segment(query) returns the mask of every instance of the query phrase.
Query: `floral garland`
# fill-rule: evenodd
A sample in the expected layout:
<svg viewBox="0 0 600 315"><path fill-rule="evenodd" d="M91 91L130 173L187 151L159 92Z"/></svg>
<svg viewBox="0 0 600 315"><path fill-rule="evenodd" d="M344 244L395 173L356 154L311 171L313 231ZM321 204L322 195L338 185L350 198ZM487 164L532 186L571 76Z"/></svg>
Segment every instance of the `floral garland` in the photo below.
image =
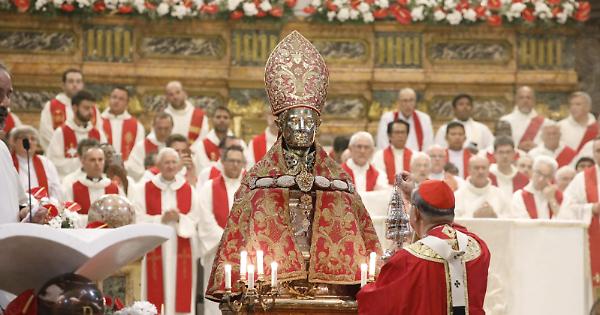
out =
<svg viewBox="0 0 600 315"><path fill-rule="evenodd" d="M0 5L0 9L9 10L15 10L21 13L28 12L72 15L76 14L109 15L120 15L129 16L138 15L147 16L151 18L168 17L179 19L190 18L221 18L234 20L247 19L253 20L265 18L278 19L291 15L291 8L296 5L296 0L173 0L11 0L10 4L4 6Z"/></svg>
<svg viewBox="0 0 600 315"><path fill-rule="evenodd" d="M484 22L493 26L499 26L504 23L543 24L564 24L570 21L575 22L583 22L590 18L590 3L586 1L565 0L423 0L312 0L309 6L305 7L303 11L315 19L341 23L348 22L369 23L379 20L390 20L394 19L399 23L404 25L423 22L454 25Z"/></svg>

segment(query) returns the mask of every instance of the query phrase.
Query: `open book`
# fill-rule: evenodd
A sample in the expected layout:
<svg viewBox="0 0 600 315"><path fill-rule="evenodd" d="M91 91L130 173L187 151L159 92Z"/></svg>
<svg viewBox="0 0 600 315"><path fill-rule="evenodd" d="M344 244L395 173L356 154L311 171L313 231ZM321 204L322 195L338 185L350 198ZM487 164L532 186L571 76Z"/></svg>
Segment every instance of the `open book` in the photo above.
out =
<svg viewBox="0 0 600 315"><path fill-rule="evenodd" d="M124 266L138 259L164 242L174 235L175 231L169 226L157 224L133 224L114 229L55 229L45 225L22 223L0 224L0 289L13 293L18 294L27 289L38 289L45 283L52 278L65 273L74 272L95 281L100 281L114 273Z"/></svg>

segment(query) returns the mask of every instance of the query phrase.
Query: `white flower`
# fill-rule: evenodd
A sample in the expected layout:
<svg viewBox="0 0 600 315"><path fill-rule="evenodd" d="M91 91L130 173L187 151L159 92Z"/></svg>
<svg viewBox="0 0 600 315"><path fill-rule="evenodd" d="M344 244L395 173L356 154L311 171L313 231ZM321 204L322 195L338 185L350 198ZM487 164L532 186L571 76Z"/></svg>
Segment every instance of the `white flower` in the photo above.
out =
<svg viewBox="0 0 600 315"><path fill-rule="evenodd" d="M242 1L243 0L227 0L227 7L229 11L235 11L239 5Z"/></svg>
<svg viewBox="0 0 600 315"><path fill-rule="evenodd" d="M262 1L259 6L262 11L267 12L271 10L272 8L272 6L268 0L264 0L266 1Z"/></svg>
<svg viewBox="0 0 600 315"><path fill-rule="evenodd" d="M91 4L89 0L76 0L77 3L80 8L89 7Z"/></svg>
<svg viewBox="0 0 600 315"><path fill-rule="evenodd" d="M534 15L538 16L539 18L544 19L551 18L552 14L550 9L546 3L541 1L537 1L534 5L535 5Z"/></svg>
<svg viewBox="0 0 600 315"><path fill-rule="evenodd" d="M200 8L204 5L204 1L202 0L193 0L194 5L196 8Z"/></svg>
<svg viewBox="0 0 600 315"><path fill-rule="evenodd" d="M112 10L116 9L117 7L117 3L119 3L115 0L105 0L105 4L107 9Z"/></svg>
<svg viewBox="0 0 600 315"><path fill-rule="evenodd" d="M347 21L350 15L350 10L347 8L341 8L338 13L337 15L337 19L342 22Z"/></svg>
<svg viewBox="0 0 600 315"><path fill-rule="evenodd" d="M49 226L56 229L60 229L62 225L62 220L61 216L57 216L53 218L52 218L48 223Z"/></svg>
<svg viewBox="0 0 600 315"><path fill-rule="evenodd" d="M420 21L424 19L424 13L423 15L424 9L424 7L422 6L417 6L411 10L411 17L413 21Z"/></svg>
<svg viewBox="0 0 600 315"><path fill-rule="evenodd" d="M556 15L557 21L560 24L565 24L568 18L568 14L564 11L562 12L561 12Z"/></svg>
<svg viewBox="0 0 600 315"><path fill-rule="evenodd" d="M363 13L363 22L366 23L370 23L374 21L374 17L372 13L370 12L365 12L367 13Z"/></svg>
<svg viewBox="0 0 600 315"><path fill-rule="evenodd" d="M445 19L446 18L446 14L442 11L444 10L435 10L434 15L434 20L436 21L440 21Z"/></svg>
<svg viewBox="0 0 600 315"><path fill-rule="evenodd" d="M456 2L453 0L444 0L444 9L449 10L454 10L456 6Z"/></svg>
<svg viewBox="0 0 600 315"><path fill-rule="evenodd" d="M247 3L243 3L243 10L245 15L248 16L253 16L257 14L258 14L258 10L256 6L253 2L245 2Z"/></svg>
<svg viewBox="0 0 600 315"><path fill-rule="evenodd" d="M446 20L452 25L458 25L462 20L462 14L458 11L454 10L446 16Z"/></svg>
<svg viewBox="0 0 600 315"><path fill-rule="evenodd" d="M333 21L333 20L336 16L336 12L334 11L328 11L327 14L328 21Z"/></svg>
<svg viewBox="0 0 600 315"><path fill-rule="evenodd" d="M142 13L146 11L145 2L145 0L134 0L134 5L136 9L139 13Z"/></svg>
<svg viewBox="0 0 600 315"><path fill-rule="evenodd" d="M375 3L377 5L381 8L388 8L389 6L389 1L387 0L376 0Z"/></svg>
<svg viewBox="0 0 600 315"><path fill-rule="evenodd" d="M169 7L168 3L164 2L161 2L156 9L156 11L159 16L163 16L169 13L170 8Z"/></svg>
<svg viewBox="0 0 600 315"><path fill-rule="evenodd" d="M181 19L187 15L189 11L189 8L188 8L182 4L179 4L174 6L172 11L171 12L171 16Z"/></svg>
<svg viewBox="0 0 600 315"><path fill-rule="evenodd" d="M477 19L477 15L475 11L472 9L470 8L464 11L463 10L463 15L464 19L469 20L467 21L475 22Z"/></svg>
<svg viewBox="0 0 600 315"><path fill-rule="evenodd" d="M352 20L356 20L360 16L360 12L354 9L351 9L350 12L350 19Z"/></svg>
<svg viewBox="0 0 600 315"><path fill-rule="evenodd" d="M370 11L370 7L369 4L365 3L366 2L361 2L357 8L361 13L365 13Z"/></svg>
<svg viewBox="0 0 600 315"><path fill-rule="evenodd" d="M59 7L63 5L62 4L65 2L62 0L54 0L52 1L55 7Z"/></svg>
<svg viewBox="0 0 600 315"><path fill-rule="evenodd" d="M314 7L317 7L321 6L321 0L312 0L310 4L310 5Z"/></svg>
<svg viewBox="0 0 600 315"><path fill-rule="evenodd" d="M574 10L574 6L573 4L569 2L566 2L562 4L563 10L564 11L566 15L571 15Z"/></svg>
<svg viewBox="0 0 600 315"><path fill-rule="evenodd" d="M42 8L47 4L47 0L38 0L35 2L35 6L36 10L40 10Z"/></svg>
<svg viewBox="0 0 600 315"><path fill-rule="evenodd" d="M509 21L520 18L521 14L521 13L526 7L526 5L522 3L513 3L510 7L508 12L505 13L505 15Z"/></svg>

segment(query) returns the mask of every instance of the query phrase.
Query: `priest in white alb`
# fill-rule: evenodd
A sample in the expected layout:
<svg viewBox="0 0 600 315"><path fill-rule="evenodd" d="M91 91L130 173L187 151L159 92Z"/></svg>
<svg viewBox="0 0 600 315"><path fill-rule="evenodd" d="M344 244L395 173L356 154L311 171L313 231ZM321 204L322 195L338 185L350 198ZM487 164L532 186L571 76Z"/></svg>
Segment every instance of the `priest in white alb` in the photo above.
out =
<svg viewBox="0 0 600 315"><path fill-rule="evenodd" d="M568 144L561 141L561 136L562 130L556 122L548 122L542 128L542 132L541 136L542 142L528 153L533 158L544 155L555 159L560 167L567 165L573 166L576 163L575 158L578 152Z"/></svg>
<svg viewBox="0 0 600 315"><path fill-rule="evenodd" d="M40 125L39 124L40 142L42 148L47 151L54 131L65 123L73 119L72 98L80 91L84 89L84 82L83 73L79 70L71 68L62 73L62 86L63 92L59 93L51 100L46 102L41 112ZM100 117L100 113L95 104L91 113L90 121L92 125L100 131L102 126Z"/></svg>
<svg viewBox="0 0 600 315"><path fill-rule="evenodd" d="M510 199L505 196L499 188L492 185L489 177L489 162L485 157L477 156L472 156L469 162L470 176L462 187L455 191L455 197L456 201L455 212L457 218L494 218L498 217L503 218L511 216L511 204Z"/></svg>
<svg viewBox="0 0 600 315"><path fill-rule="evenodd" d="M578 152L582 149L584 145L595 138L599 132L599 127L598 122L591 112L592 106L592 100L590 95L585 92L579 91L572 93L569 97L569 116L558 122L561 129L561 141L568 144Z"/></svg>
<svg viewBox="0 0 600 315"><path fill-rule="evenodd" d="M221 159L220 159L210 167L205 168L199 173L197 187L201 187L207 182L212 179L214 179L222 174L223 169L223 165ZM239 146L243 148L243 141L235 136L227 136L224 141L219 144L219 149L221 153L227 148L234 146Z"/></svg>
<svg viewBox="0 0 600 315"><path fill-rule="evenodd" d="M526 186L529 182L529 178L515 167L513 163L516 152L512 138L505 136L498 136L494 142L494 159L496 163L490 165L490 179L493 185L501 189L507 198L512 198L514 192Z"/></svg>
<svg viewBox="0 0 600 315"><path fill-rule="evenodd" d="M160 172L149 181L136 186L130 197L136 210L136 222L141 222L167 225L173 228L173 235L167 242L146 255L142 263L142 285L141 290L142 300L146 300L154 304L159 311L164 306L164 315L172 315L195 314L196 305L195 301L197 272L196 262L199 256L199 250L197 228L201 213L198 195L191 185L185 181L183 177L177 175L180 168L179 154L172 148L162 148L157 155L157 165Z"/></svg>
<svg viewBox="0 0 600 315"><path fill-rule="evenodd" d="M424 152L416 152L411 159L411 174L417 186L423 182L429 179L431 171L431 159L429 155Z"/></svg>
<svg viewBox="0 0 600 315"><path fill-rule="evenodd" d="M494 136L488 127L481 123L476 121L472 118L473 110L473 98L467 94L459 94L452 99L452 106L454 114L452 121L457 121L464 125L466 132L466 145L475 145L478 150L482 150L487 148L493 144ZM443 147L447 147L446 136L446 130L447 124L443 124L438 130L435 136L435 143Z"/></svg>
<svg viewBox="0 0 600 315"><path fill-rule="evenodd" d="M0 125L0 139L7 139L9 134L14 128L22 125L22 123L18 116L12 112L10 107L6 106L8 112L6 118L4 122L4 125Z"/></svg>
<svg viewBox="0 0 600 315"><path fill-rule="evenodd" d="M546 156L540 156L534 159L533 170L533 175L528 185L514 193L512 198L513 216L519 218L544 219L550 219L555 218L563 199L562 193L558 189L557 185L553 183L554 176L556 172L558 165L554 159Z"/></svg>
<svg viewBox="0 0 600 315"><path fill-rule="evenodd" d="M395 175L405 171L410 172L410 164L413 151L405 146L410 133L410 126L406 121L400 120L396 120L388 123L386 130L389 141L389 145L385 148L376 152L373 156L373 165L378 169L384 171L389 185L393 185L395 181Z"/></svg>
<svg viewBox="0 0 600 315"><path fill-rule="evenodd" d="M124 87L116 87L111 92L107 109L102 113L103 129L108 141L113 147L116 153L121 154L123 162L127 160L135 144L144 140L145 134L144 127L135 117L131 116L127 110L130 95L128 90Z"/></svg>
<svg viewBox="0 0 600 315"><path fill-rule="evenodd" d="M145 164L146 157L152 154L157 154L160 149L164 148L166 139L171 135L173 128L173 122L172 118L168 113L160 112L155 115L152 126L152 132L146 136L144 140L135 144L128 160L124 164L129 176L139 181L143 175L146 169Z"/></svg>
<svg viewBox="0 0 600 315"><path fill-rule="evenodd" d="M166 100L168 104L164 111L172 116L174 123L173 133L183 135L187 137L192 144L195 141L203 139L207 134L209 129L208 122L205 112L201 108L195 107L192 103L187 100L187 95L180 81L171 81L166 85L165 94Z"/></svg>
<svg viewBox="0 0 600 315"><path fill-rule="evenodd" d="M465 148L466 137L465 128L460 122L453 121L448 124L446 130L446 141L448 145L446 150L447 158L446 162L452 163L458 170L458 176L466 180L469 175L469 160L473 154L469 149Z"/></svg>
<svg viewBox="0 0 600 315"><path fill-rule="evenodd" d="M393 121L400 119L408 122L410 129L408 133L408 137L406 146L413 151L423 151L433 144L433 129L431 119L429 115L423 112L416 110L417 100L416 92L411 88L402 88L398 94L398 106L396 111L388 112L384 113L381 118L378 126L377 137L377 149L384 149L388 146L389 140L387 130L388 124Z"/></svg>
<svg viewBox="0 0 600 315"><path fill-rule="evenodd" d="M264 132L252 138L249 143L246 152L246 157L248 165L247 168L251 168L256 162L260 161L269 149L273 146L277 139L279 130L277 124L275 123L276 117L269 111L265 113L267 122L267 127Z"/></svg>
<svg viewBox="0 0 600 315"><path fill-rule="evenodd" d="M76 93L72 100L72 107L74 114L72 119L67 121L62 127L55 129L46 154L56 167L61 178L74 171L81 166L77 153L77 144L83 139L92 138L97 140L102 143L107 142L104 133L98 129L91 123L92 113L95 109L95 99L91 93L83 90Z"/></svg>
<svg viewBox="0 0 600 315"><path fill-rule="evenodd" d="M517 89L515 96L515 105L513 111L510 113L501 117L500 119L508 122L511 126L511 133L517 148L527 152L541 142L539 135L542 125L549 121L541 115L538 114L534 108L536 104L536 98L534 90L527 86L522 86Z"/></svg>
<svg viewBox="0 0 600 315"><path fill-rule="evenodd" d="M357 192L368 192L389 189L388 180L385 172L375 167L370 161L375 148L375 144L373 138L370 133L363 131L359 131L350 137L349 147L351 158L344 162L341 166L350 176L355 186Z"/></svg>
<svg viewBox="0 0 600 315"><path fill-rule="evenodd" d="M455 191L464 184L465 180L446 171L443 169L447 162L447 150L441 146L434 144L426 151L430 158L431 167L429 175L429 179L443 180L450 186L453 191Z"/></svg>
<svg viewBox="0 0 600 315"><path fill-rule="evenodd" d="M228 220L229 214L234 202L234 196L241 184L241 180L243 176L243 171L246 162L242 146L234 145L224 149L222 158L223 170L222 174L204 184L198 191L202 211L201 222L198 226L198 232L202 254L201 262L204 269L204 287L207 287L213 262L220 239ZM221 314L218 303L205 299L204 304L204 315L213 315Z"/></svg>
<svg viewBox="0 0 600 315"><path fill-rule="evenodd" d="M10 135L10 140L12 151L13 164L18 172L21 184L24 190L28 191L29 187L28 168L30 169L30 183L32 188L38 187L42 187L48 192L48 196L62 202L64 199L64 194L59 176L55 166L47 157L36 154L38 149L39 139L38 132L32 127L27 125L23 125L13 129ZM25 149L23 142L26 138L29 142L29 150ZM27 151L29 151L29 164L27 160Z"/></svg>

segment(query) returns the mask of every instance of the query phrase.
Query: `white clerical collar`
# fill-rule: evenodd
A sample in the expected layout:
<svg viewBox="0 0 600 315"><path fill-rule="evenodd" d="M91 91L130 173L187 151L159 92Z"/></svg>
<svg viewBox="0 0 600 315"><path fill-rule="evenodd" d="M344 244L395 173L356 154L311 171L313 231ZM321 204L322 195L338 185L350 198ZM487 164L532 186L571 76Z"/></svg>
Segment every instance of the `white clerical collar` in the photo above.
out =
<svg viewBox="0 0 600 315"><path fill-rule="evenodd" d="M584 127L586 127L596 122L596 120L592 114L590 113L588 113L587 118L585 125L582 125L574 119L572 115L570 115L567 117L567 121L571 124L575 126Z"/></svg>
<svg viewBox="0 0 600 315"><path fill-rule="evenodd" d="M182 115L186 113L187 111L192 110L194 106L187 100L186 99L184 107L182 109L178 109L174 108L170 103L168 106L168 110L173 112L174 113Z"/></svg>
<svg viewBox="0 0 600 315"><path fill-rule="evenodd" d="M233 178L227 177L222 171L222 175L226 184L233 185L235 185L241 182L241 180L244 174L243 170L237 178Z"/></svg>
<svg viewBox="0 0 600 315"><path fill-rule="evenodd" d="M402 155L404 151L404 148L400 148L400 149L397 148L392 145L389 146L392 148L394 154L397 155Z"/></svg>
<svg viewBox="0 0 600 315"><path fill-rule="evenodd" d="M453 122L458 122L464 125L466 125L472 123L474 121L471 116L470 118L465 121L459 120L458 118L454 117L453 120Z"/></svg>
<svg viewBox="0 0 600 315"><path fill-rule="evenodd" d="M429 175L429 179L434 179L441 180L445 178L443 170L442 172L436 173L430 173Z"/></svg>
<svg viewBox="0 0 600 315"><path fill-rule="evenodd" d="M88 177L86 173L82 172L84 175L80 177L79 181L83 184L89 188L98 189L107 187L111 182L112 181L103 175L102 177L98 178L93 178Z"/></svg>
<svg viewBox="0 0 600 315"><path fill-rule="evenodd" d="M214 144L218 146L219 145L221 141L217 135L215 130L213 127L208 133L206 136L206 138ZM227 132L227 136L234 136L233 132L230 128Z"/></svg>
<svg viewBox="0 0 600 315"><path fill-rule="evenodd" d="M528 113L527 114L520 111L518 107L518 106L515 105L513 112L517 115L523 118L533 118L537 116L539 116L538 115L535 109L531 108L533 109Z"/></svg>
<svg viewBox="0 0 600 315"><path fill-rule="evenodd" d="M116 120L114 119L123 120L131 118L131 116L126 109L122 114L116 115L111 113L109 108L107 108L102 114L101 116L104 118L111 120Z"/></svg>
<svg viewBox="0 0 600 315"><path fill-rule="evenodd" d="M554 155L557 154L559 154L563 150L565 146L563 143L559 143L558 147L554 150L552 150L546 147L544 143L540 144L540 145L543 149L544 150Z"/></svg>
<svg viewBox="0 0 600 315"><path fill-rule="evenodd" d="M64 92L60 92L62 93L57 94L55 98L62 103L67 106L71 106L71 98L67 96Z"/></svg>
<svg viewBox="0 0 600 315"><path fill-rule="evenodd" d="M543 197L543 192L539 190L536 190L532 182L529 182L523 189L535 195L538 195Z"/></svg>
<svg viewBox="0 0 600 315"><path fill-rule="evenodd" d="M175 176L173 180L167 181L169 180L164 179L161 173L154 175L151 180L159 189L164 190L166 189L175 191L182 187L185 182L185 180L182 176L178 175Z"/></svg>
<svg viewBox="0 0 600 315"><path fill-rule="evenodd" d="M467 186L469 190L478 195L482 195L487 193L491 184L491 182L488 178L486 185L482 187L476 187L472 184L470 179L468 180L467 181Z"/></svg>
<svg viewBox="0 0 600 315"><path fill-rule="evenodd" d="M404 116L405 115L401 112L403 111L398 111L398 117L401 119L408 121L410 121L415 114L416 116L416 110L414 110L408 117Z"/></svg>
<svg viewBox="0 0 600 315"><path fill-rule="evenodd" d="M156 135L154 132L155 131L151 131L149 135L146 138L155 145L161 147L165 145L165 143L157 140Z"/></svg>
<svg viewBox="0 0 600 315"><path fill-rule="evenodd" d="M498 167L496 163L490 165L490 172L491 172L498 178L505 179L509 180L508 179L512 180L512 178L516 175L518 171L517 168L512 165L511 166L511 173L507 175L499 171Z"/></svg>
<svg viewBox="0 0 600 315"><path fill-rule="evenodd" d="M76 132L80 132L83 133L91 131L93 128L94 127L90 120L88 121L85 126L85 127L77 125L74 121L75 120L67 120L66 125Z"/></svg>
<svg viewBox="0 0 600 315"><path fill-rule="evenodd" d="M370 165L368 164L370 163L365 163L365 165L361 166L360 166L354 162L355 161L351 158L347 160L347 164L349 168L358 172L360 172L362 173L367 171Z"/></svg>

